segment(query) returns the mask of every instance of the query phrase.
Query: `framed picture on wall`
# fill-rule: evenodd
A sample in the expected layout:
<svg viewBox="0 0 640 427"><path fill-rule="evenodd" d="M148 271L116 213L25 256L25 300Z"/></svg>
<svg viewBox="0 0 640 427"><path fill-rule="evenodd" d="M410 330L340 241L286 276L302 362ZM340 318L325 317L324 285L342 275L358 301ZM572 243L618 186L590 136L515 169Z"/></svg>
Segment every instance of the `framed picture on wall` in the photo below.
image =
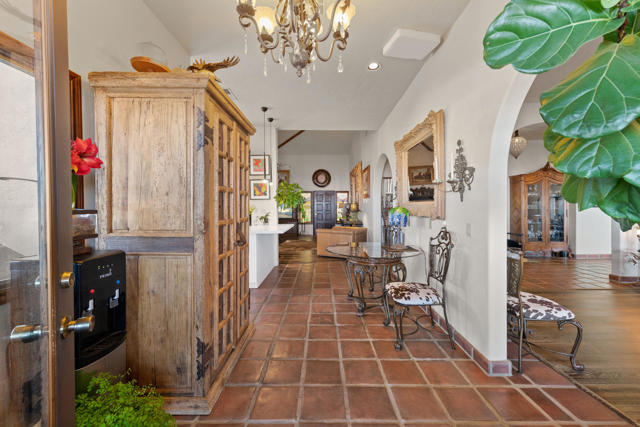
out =
<svg viewBox="0 0 640 427"><path fill-rule="evenodd" d="M290 171L288 170L278 170L278 185L282 182L290 183Z"/></svg>
<svg viewBox="0 0 640 427"><path fill-rule="evenodd" d="M250 198L253 200L266 200L270 199L270 189L269 180L250 180Z"/></svg>
<svg viewBox="0 0 640 427"><path fill-rule="evenodd" d="M363 170L362 175L362 197L366 199L370 198L370 165L369 165Z"/></svg>
<svg viewBox="0 0 640 427"><path fill-rule="evenodd" d="M269 155L250 155L250 175L265 175L270 176L271 174L270 166L271 162Z"/></svg>
<svg viewBox="0 0 640 427"><path fill-rule="evenodd" d="M433 166L429 165L421 166L408 167L409 181L409 185L425 185L433 183Z"/></svg>

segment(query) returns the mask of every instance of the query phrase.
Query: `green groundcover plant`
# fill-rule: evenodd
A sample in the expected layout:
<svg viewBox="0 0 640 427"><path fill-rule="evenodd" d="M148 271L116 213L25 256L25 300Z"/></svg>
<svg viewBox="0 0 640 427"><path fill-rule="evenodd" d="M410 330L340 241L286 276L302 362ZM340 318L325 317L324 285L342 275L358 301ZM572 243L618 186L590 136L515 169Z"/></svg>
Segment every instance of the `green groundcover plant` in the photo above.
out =
<svg viewBox="0 0 640 427"><path fill-rule="evenodd" d="M618 222L625 231L640 221L640 78L640 0L511 0L489 28L484 39L484 60L491 68L501 68L509 64L522 73L539 74L558 67L574 55L583 44L600 37L604 39L594 54L570 74L558 86L542 94L540 113L548 127L544 135L545 148L550 152L549 161L564 174L563 196L567 201L578 204L580 210L597 207Z"/></svg>
<svg viewBox="0 0 640 427"><path fill-rule="evenodd" d="M124 376L115 376L104 373L100 373L92 378L88 386L87 391L76 396L76 425L84 427L103 426L133 427L146 426L175 426L176 422L172 416L163 411L163 400L153 387L136 385L135 380L124 382Z"/></svg>

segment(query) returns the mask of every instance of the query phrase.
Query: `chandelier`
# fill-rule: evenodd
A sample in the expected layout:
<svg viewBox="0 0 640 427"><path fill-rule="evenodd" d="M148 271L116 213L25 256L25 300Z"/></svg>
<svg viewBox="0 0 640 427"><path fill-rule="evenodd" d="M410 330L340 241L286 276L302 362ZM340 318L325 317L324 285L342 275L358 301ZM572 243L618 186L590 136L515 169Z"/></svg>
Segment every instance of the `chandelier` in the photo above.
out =
<svg viewBox="0 0 640 427"><path fill-rule="evenodd" d="M283 65L285 72L287 68L287 55L299 78L307 72L307 83L310 83L311 71L315 69L315 60L330 61L336 47L340 50L337 72L343 73L342 52L347 48L348 29L355 12L355 7L350 0L337 0L324 11L324 0L278 0L275 9L267 6L256 6L256 0L236 0L240 24L245 30L245 55L247 51L247 37L246 30L253 24L255 28L261 52L265 55L264 62L264 74L267 75L267 54L270 54L275 63ZM320 44L326 41L332 37L326 56L320 52ZM323 11L326 16L330 25L323 26Z"/></svg>

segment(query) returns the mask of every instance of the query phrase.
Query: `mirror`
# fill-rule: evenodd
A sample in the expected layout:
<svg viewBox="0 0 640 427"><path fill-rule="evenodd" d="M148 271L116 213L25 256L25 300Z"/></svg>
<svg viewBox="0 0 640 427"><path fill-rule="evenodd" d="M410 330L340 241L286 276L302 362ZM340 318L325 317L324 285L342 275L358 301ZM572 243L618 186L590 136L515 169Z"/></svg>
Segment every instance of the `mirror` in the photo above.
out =
<svg viewBox="0 0 640 427"><path fill-rule="evenodd" d="M398 204L408 209L411 215L427 217L434 219L444 219L445 214L444 205L444 179L445 175L444 166L444 114L442 110L436 112L430 112L426 119L415 127L400 140L395 143L395 147L397 162Z"/></svg>

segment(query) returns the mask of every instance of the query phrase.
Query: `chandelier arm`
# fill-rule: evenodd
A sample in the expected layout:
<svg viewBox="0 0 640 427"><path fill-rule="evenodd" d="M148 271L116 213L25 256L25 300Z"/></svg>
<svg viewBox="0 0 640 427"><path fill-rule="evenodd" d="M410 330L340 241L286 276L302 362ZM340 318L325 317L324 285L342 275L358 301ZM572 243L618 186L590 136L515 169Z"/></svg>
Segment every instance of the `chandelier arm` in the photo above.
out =
<svg viewBox="0 0 640 427"><path fill-rule="evenodd" d="M325 34L321 35L319 35L317 39L320 43L326 41L333 31L333 24L338 7L338 3L339 4L341 0L336 0L334 4L334 5L331 18L328 24L329 24ZM346 0L349 4L351 2L347 0Z"/></svg>
<svg viewBox="0 0 640 427"><path fill-rule="evenodd" d="M275 11L276 11L275 16L278 27L285 27L285 21L281 21L280 18L285 16L285 11L288 12L289 10L288 6L289 0L279 0L276 6ZM281 15L280 12L279 14L280 8L283 13ZM281 7L284 1L284 6L281 9ZM289 18L289 22L291 20L290 16Z"/></svg>
<svg viewBox="0 0 640 427"><path fill-rule="evenodd" d="M341 50L345 50L347 45L346 40L342 39L334 38L331 45L328 55L325 57L320 53L319 49L319 45L317 42L315 46L315 51L318 58L319 59L324 62L328 62L331 58L333 54L334 50L336 46Z"/></svg>
<svg viewBox="0 0 640 427"><path fill-rule="evenodd" d="M257 22L254 17L246 15L240 15L239 18L240 25L246 29L251 26L251 23L253 23L257 37L262 49L264 52L272 50L278 46L280 39L279 33L275 32L276 35L272 44L270 45L264 42L258 29L259 27ZM248 21L243 22L243 19Z"/></svg>

